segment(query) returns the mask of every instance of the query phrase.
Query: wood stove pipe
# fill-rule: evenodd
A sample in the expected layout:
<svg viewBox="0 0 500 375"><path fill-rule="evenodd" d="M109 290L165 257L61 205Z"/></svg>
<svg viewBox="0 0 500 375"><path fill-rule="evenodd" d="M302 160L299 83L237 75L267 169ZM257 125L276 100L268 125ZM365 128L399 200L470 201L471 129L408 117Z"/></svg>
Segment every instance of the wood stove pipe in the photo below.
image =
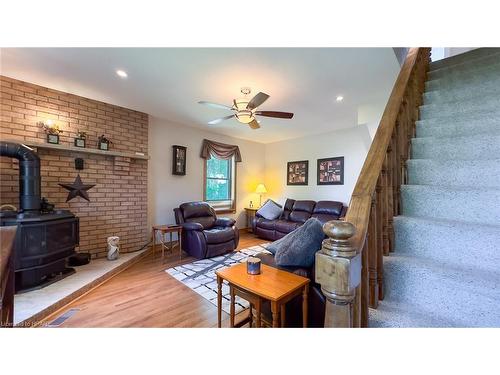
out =
<svg viewBox="0 0 500 375"><path fill-rule="evenodd" d="M19 203L21 211L29 211L40 210L41 204L41 187L40 164L40 158L32 149L22 144L10 142L0 141L0 156L6 156L19 160L19 188L20 192Z"/></svg>

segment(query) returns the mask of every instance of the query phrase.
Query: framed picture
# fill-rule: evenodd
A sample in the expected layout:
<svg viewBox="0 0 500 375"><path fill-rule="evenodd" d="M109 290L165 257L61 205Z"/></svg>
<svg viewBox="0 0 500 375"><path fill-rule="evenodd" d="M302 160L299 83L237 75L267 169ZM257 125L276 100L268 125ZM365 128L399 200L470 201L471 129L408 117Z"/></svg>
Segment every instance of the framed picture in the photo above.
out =
<svg viewBox="0 0 500 375"><path fill-rule="evenodd" d="M98 143L98 149L106 151L110 150L109 149L109 141L103 140L99 140Z"/></svg>
<svg viewBox="0 0 500 375"><path fill-rule="evenodd" d="M317 159L317 185L344 185L344 157L332 157L334 158Z"/></svg>
<svg viewBox="0 0 500 375"><path fill-rule="evenodd" d="M86 139L84 138L75 138L74 140L74 144L76 147L85 148L86 146Z"/></svg>
<svg viewBox="0 0 500 375"><path fill-rule="evenodd" d="M175 175L185 175L186 173L186 160L187 148L183 146L174 145L172 146L173 150L173 155L172 174Z"/></svg>
<svg viewBox="0 0 500 375"><path fill-rule="evenodd" d="M287 185L308 185L308 161L307 160L303 161L293 161L287 163Z"/></svg>
<svg viewBox="0 0 500 375"><path fill-rule="evenodd" d="M57 134L47 134L47 142L53 144L59 144L59 135Z"/></svg>

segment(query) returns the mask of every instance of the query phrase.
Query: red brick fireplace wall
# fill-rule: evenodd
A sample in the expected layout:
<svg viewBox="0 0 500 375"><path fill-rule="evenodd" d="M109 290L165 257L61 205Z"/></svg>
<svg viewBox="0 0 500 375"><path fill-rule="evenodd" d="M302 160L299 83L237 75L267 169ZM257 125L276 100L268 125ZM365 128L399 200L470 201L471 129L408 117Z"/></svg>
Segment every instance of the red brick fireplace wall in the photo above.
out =
<svg viewBox="0 0 500 375"><path fill-rule="evenodd" d="M120 236L121 252L136 251L148 242L147 216L147 160L106 155L98 155L71 151L36 148L41 160L42 195L58 208L70 210L80 218L80 252L91 252L94 258L104 256L106 252L106 238L113 235ZM97 137L103 134L113 142L109 149L134 154L138 152L148 154L148 115L143 113L35 85L0 75L0 138L4 140L45 143L46 135L37 123L46 119L52 119L63 131L60 137L60 144L69 146L74 144L77 131L85 131L87 135L87 148L97 149ZM0 204L11 204L18 207L18 177L17 160L0 157ZM78 197L66 203L67 191L57 183L72 183L79 172L84 184L96 184L89 192L90 202ZM84 158L85 170L77 171L73 165L76 157Z"/></svg>

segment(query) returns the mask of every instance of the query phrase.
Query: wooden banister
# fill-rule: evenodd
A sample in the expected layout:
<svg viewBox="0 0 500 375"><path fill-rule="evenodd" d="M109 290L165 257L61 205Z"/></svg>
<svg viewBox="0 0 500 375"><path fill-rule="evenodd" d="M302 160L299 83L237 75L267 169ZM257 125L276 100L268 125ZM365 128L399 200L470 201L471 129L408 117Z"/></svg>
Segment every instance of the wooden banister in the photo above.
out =
<svg viewBox="0 0 500 375"><path fill-rule="evenodd" d="M354 189L344 223L340 221L332 221L325 224L324 231L329 238L324 241L322 249L316 254L316 280L321 286L326 299L325 327L368 327L368 307L377 308L379 299L384 299L383 277L383 256L392 251L394 246L393 217L400 213L400 186L406 182L406 161L409 157L411 141L415 134L415 123L418 119L418 110L421 105L430 58L430 48L411 48L401 69L390 96L379 125Z"/></svg>

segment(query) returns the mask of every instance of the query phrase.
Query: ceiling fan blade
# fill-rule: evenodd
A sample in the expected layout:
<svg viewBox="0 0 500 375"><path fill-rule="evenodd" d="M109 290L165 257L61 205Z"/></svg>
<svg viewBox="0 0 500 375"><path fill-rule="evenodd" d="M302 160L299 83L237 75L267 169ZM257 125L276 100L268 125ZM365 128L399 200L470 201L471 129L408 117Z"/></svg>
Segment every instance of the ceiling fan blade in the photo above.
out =
<svg viewBox="0 0 500 375"><path fill-rule="evenodd" d="M268 117L281 118L285 119L289 119L293 118L294 114L292 113L287 112L271 111L257 111L256 110L255 115L259 115Z"/></svg>
<svg viewBox="0 0 500 375"><path fill-rule="evenodd" d="M215 103L210 102L206 101L199 101L198 103L200 104L207 105L212 107L225 109L232 110L233 110L233 108L226 105Z"/></svg>
<svg viewBox="0 0 500 375"><path fill-rule="evenodd" d="M225 120L227 120L233 117L234 117L234 115L230 115L228 116L227 116L213 120L208 122L209 125L215 125Z"/></svg>
<svg viewBox="0 0 500 375"><path fill-rule="evenodd" d="M251 129L259 129L260 127L260 126L256 119L253 120L253 121L248 124L249 125Z"/></svg>
<svg viewBox="0 0 500 375"><path fill-rule="evenodd" d="M247 106L247 109L252 110L264 103L269 97L270 96L264 93L260 92L258 94L253 97L250 101Z"/></svg>

